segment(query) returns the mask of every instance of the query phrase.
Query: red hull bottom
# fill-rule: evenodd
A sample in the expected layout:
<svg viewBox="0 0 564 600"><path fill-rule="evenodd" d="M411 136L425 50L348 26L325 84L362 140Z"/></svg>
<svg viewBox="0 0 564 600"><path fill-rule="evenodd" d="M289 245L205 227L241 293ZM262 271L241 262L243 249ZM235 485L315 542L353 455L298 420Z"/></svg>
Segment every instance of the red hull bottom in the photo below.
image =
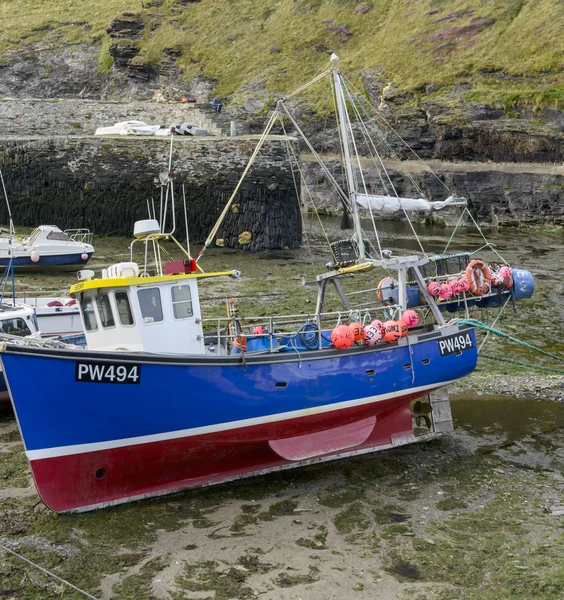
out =
<svg viewBox="0 0 564 600"><path fill-rule="evenodd" d="M32 460L30 464L38 491L44 503L56 512L82 511L174 492L189 488L206 486L250 476L389 448L434 437L434 432L416 438L413 433L410 401L414 396L401 398L401 403L378 410L374 406L365 408L361 413L356 409L338 411L332 415L333 425L322 430L316 427L317 416L284 421L285 436L273 436L273 423L201 435L49 458ZM304 434L308 429L317 433Z"/></svg>

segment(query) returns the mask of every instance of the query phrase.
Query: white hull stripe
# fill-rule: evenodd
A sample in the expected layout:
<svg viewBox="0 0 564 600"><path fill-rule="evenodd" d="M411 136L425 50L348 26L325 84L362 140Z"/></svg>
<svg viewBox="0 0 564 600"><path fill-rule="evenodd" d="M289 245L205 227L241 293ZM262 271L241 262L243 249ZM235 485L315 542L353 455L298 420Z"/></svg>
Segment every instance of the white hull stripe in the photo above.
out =
<svg viewBox="0 0 564 600"><path fill-rule="evenodd" d="M429 385L410 388L397 392L393 392L376 396L372 396L344 402L265 416L187 429L122 439L26 451L26 455L29 461L44 459L112 449L136 445L167 441L182 438L215 433L303 417L326 413L383 401L394 398L399 398L450 384L456 380L450 380Z"/></svg>

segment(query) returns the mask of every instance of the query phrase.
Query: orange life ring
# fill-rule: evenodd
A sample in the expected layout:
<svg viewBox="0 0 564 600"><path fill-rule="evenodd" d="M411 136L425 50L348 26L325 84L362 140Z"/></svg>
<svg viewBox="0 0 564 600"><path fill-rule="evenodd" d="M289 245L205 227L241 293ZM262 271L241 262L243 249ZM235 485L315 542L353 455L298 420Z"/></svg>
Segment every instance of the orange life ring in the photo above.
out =
<svg viewBox="0 0 564 600"><path fill-rule="evenodd" d="M470 262L466 269L465 275L470 285L469 290L475 295L480 296L490 292L490 284L492 277L490 269L483 261L477 259Z"/></svg>
<svg viewBox="0 0 564 600"><path fill-rule="evenodd" d="M382 291L384 288L393 289L397 283L392 277L385 277L378 283L377 290L377 296L378 300L385 303Z"/></svg>

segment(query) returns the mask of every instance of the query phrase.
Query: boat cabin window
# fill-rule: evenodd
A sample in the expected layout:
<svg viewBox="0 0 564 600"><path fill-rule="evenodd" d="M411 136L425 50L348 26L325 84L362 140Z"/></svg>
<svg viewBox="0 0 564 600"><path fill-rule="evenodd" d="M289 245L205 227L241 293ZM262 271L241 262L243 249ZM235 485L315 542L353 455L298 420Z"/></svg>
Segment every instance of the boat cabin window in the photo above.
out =
<svg viewBox="0 0 564 600"><path fill-rule="evenodd" d="M10 319L5 319L0 321L0 329L3 333L12 335L21 336L31 335L31 331L25 322L23 318L12 318Z"/></svg>
<svg viewBox="0 0 564 600"><path fill-rule="evenodd" d="M128 293L123 291L115 292L115 297L120 323L125 326L134 324L134 320L129 299Z"/></svg>
<svg viewBox="0 0 564 600"><path fill-rule="evenodd" d="M51 240L64 241L69 241L69 237L67 233L60 231L52 231L47 235L47 239Z"/></svg>
<svg viewBox="0 0 564 600"><path fill-rule="evenodd" d="M83 297L81 300L81 308L85 325L86 331L96 331L98 327L96 316L95 314L93 302L91 297Z"/></svg>
<svg viewBox="0 0 564 600"><path fill-rule="evenodd" d="M106 294L98 294L96 297L98 311L103 328L110 328L115 326L115 322L110 303L109 296Z"/></svg>
<svg viewBox="0 0 564 600"><path fill-rule="evenodd" d="M193 314L190 285L178 285L176 286L172 286L171 290L172 294L172 299L174 318L179 319L185 318L194 316Z"/></svg>
<svg viewBox="0 0 564 600"><path fill-rule="evenodd" d="M138 298L143 320L146 323L158 322L163 320L163 315L160 291L158 288L146 288L138 290Z"/></svg>

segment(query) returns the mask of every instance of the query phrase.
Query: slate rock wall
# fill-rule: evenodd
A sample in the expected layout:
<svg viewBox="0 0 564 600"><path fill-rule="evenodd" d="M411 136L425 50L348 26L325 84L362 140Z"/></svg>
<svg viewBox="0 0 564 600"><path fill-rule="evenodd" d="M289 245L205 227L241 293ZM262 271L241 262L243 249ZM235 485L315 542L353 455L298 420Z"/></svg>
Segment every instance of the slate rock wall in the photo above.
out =
<svg viewBox="0 0 564 600"><path fill-rule="evenodd" d="M89 227L96 235L109 233L132 235L134 221L148 217L147 203L154 203L158 214L161 188L153 182L159 172L168 171L170 138L105 138L68 137L0 138L0 161L15 224L25 226L53 223L63 228ZM301 224L299 203L286 153L286 140L277 138L267 141L240 190L230 211L216 237L227 246L254 251L299 247L301 240ZM184 238L183 187L187 203L190 236L193 241L205 239L235 187L255 146L255 140L174 137L172 163L175 176L177 233L179 238ZM7 223L7 211L4 203L0 203L0 223ZM239 235L249 231L252 237L248 243L239 244Z"/></svg>

